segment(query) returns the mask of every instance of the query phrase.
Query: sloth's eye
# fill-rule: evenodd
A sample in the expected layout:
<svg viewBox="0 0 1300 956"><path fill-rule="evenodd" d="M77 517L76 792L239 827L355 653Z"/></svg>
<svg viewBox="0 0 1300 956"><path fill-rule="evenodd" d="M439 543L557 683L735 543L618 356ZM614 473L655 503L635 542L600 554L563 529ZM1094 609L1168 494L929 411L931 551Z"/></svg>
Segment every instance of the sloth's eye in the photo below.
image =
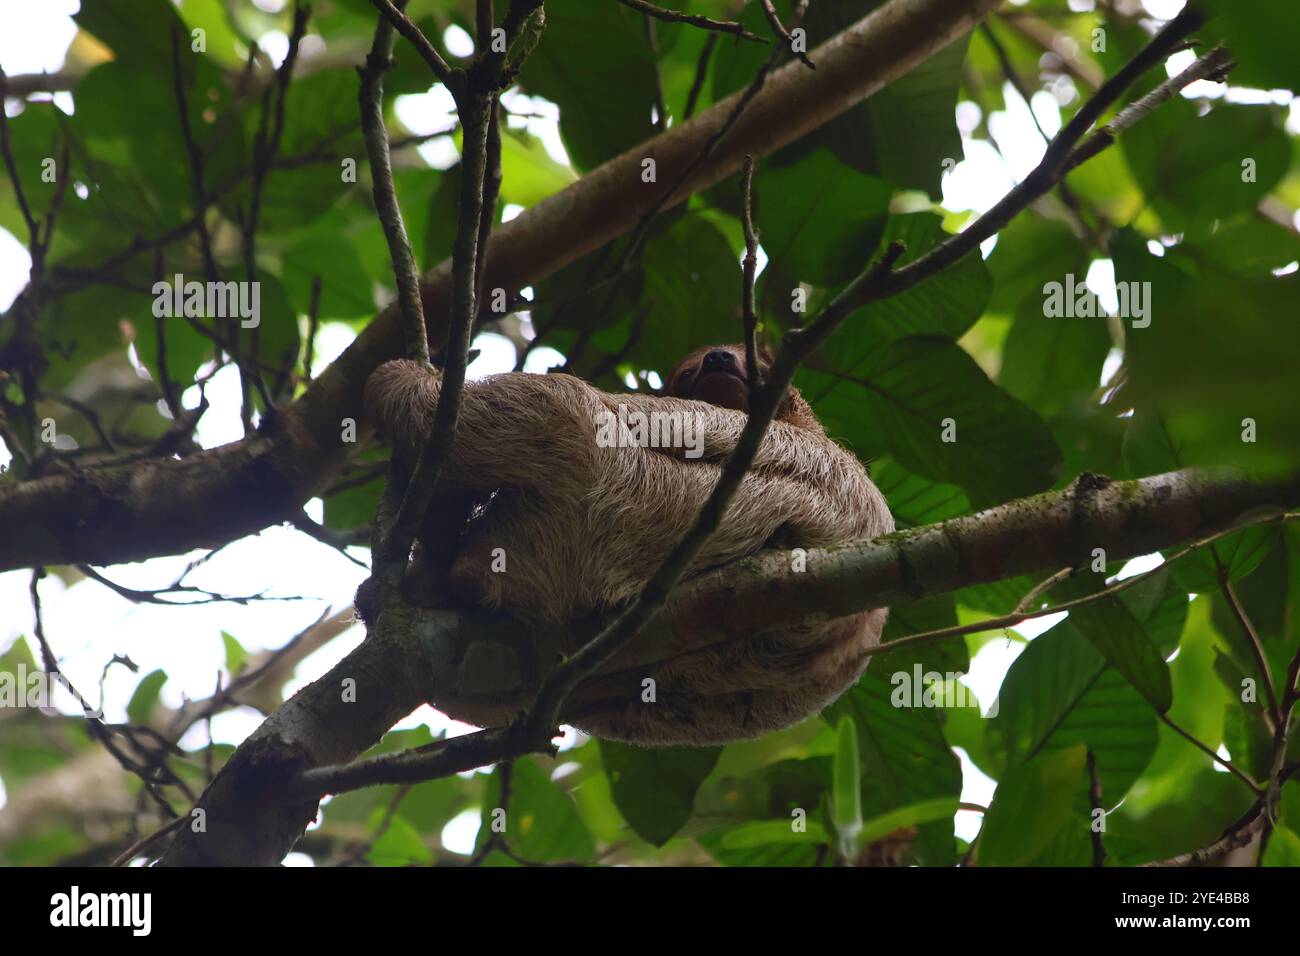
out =
<svg viewBox="0 0 1300 956"><path fill-rule="evenodd" d="M680 374L676 383L675 391L680 392L689 384L695 373L695 369L690 369Z"/></svg>

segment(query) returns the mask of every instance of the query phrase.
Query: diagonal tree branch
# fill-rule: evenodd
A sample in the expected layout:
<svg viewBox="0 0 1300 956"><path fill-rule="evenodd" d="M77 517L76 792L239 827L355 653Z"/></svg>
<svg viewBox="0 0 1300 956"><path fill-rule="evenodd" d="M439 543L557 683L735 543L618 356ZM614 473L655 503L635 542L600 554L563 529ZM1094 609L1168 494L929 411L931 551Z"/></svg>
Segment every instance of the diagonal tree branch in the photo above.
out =
<svg viewBox="0 0 1300 956"><path fill-rule="evenodd" d="M746 639L766 627L805 624L833 603L833 617L1058 566L1061 562L1084 565L1096 546L1118 561L1193 538L1220 534L1257 521L1280 519L1285 508L1300 500L1300 479L1288 485L1256 486L1235 477L1185 471L1127 483L1090 476L1067 489L1009 503L978 515L809 554L808 573L791 575L785 552L766 553L694 579L650 622L637 644L614 657L600 679L624 677L632 694L649 666L712 644ZM523 735L498 727L476 735L483 751L434 745L411 752L305 773L297 786L315 795L379 783L412 782L467 769L530 750ZM506 643L524 656L512 661L477 662L464 650L479 639L477 630L453 651L463 668L443 672L429 694L434 698L464 686L488 686L493 696L507 692L507 675L536 674L544 667L533 636L498 626L491 640ZM443 612L424 612L419 626L425 632L449 620ZM514 687L518 707L527 703L529 687ZM1135 527L1143 528L1140 545L1132 538ZM881 646L890 650L910 639Z"/></svg>

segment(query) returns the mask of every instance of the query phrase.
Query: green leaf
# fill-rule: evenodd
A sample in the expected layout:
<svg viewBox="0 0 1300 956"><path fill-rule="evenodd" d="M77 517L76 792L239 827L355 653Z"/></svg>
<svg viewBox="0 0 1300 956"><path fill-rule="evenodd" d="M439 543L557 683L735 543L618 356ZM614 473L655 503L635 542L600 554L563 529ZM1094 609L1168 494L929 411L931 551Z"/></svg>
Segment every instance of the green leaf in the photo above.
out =
<svg viewBox="0 0 1300 956"><path fill-rule="evenodd" d="M993 311L1016 315L1025 305L1035 305L1041 315L1045 294L1043 287L1047 282L1063 282L1066 276L1073 275L1080 284L1086 279L1089 265L1088 251L1069 226L1062 222L1026 212L1018 216L998 235L997 244L987 260L988 269L993 278L993 291L989 306Z"/></svg>
<svg viewBox="0 0 1300 956"><path fill-rule="evenodd" d="M400 866L427 865L433 862L434 857L418 831L399 814L389 816L384 808L376 808L367 823L373 831L384 825L384 831L370 848L367 857L375 866Z"/></svg>
<svg viewBox="0 0 1300 956"><path fill-rule="evenodd" d="M127 705L128 718L132 724L145 724L159 701L161 689L168 679L166 671L159 669L151 672L141 679Z"/></svg>
<svg viewBox="0 0 1300 956"><path fill-rule="evenodd" d="M1102 365L1111 344L1105 316L1086 318L1047 317L1045 307L1048 283L1084 285L1088 270L1089 253L1071 229L1062 222L1028 214L1019 216L1000 235L987 264L995 282L990 308L1015 316L1004 345L998 384L1045 416L1051 416L1071 405L1080 404L1099 386Z"/></svg>
<svg viewBox="0 0 1300 956"><path fill-rule="evenodd" d="M1296 831L1284 826L1276 826L1272 832L1260 865L1267 867L1300 867L1300 835Z"/></svg>
<svg viewBox="0 0 1300 956"><path fill-rule="evenodd" d="M655 132L650 119L655 102L655 63L642 29L642 15L615 3L594 3L589 0L552 0L546 4L546 28L541 42L524 66L519 79L525 91L543 96L560 106L560 129L567 150L577 168L589 169L650 137Z"/></svg>
<svg viewBox="0 0 1300 956"><path fill-rule="evenodd" d="M946 162L961 162L964 158L962 140L954 118L970 34L963 35L869 98L864 103L828 124L821 131L840 157L860 169L874 173L899 186L922 190L935 200L941 199L941 181ZM833 10L833 5L818 5L812 12Z"/></svg>
<svg viewBox="0 0 1300 956"><path fill-rule="evenodd" d="M221 0L184 0L179 12L190 30L183 38L182 49L189 50L192 44L192 31L198 29L203 31L207 55L223 66L229 68L241 68L246 62L244 44L231 25L230 10Z"/></svg>
<svg viewBox="0 0 1300 956"><path fill-rule="evenodd" d="M831 838L817 820L808 821L806 830L796 832L789 821L771 820L750 822L726 829L721 836L720 847L727 850L749 850L774 844L828 844Z"/></svg>
<svg viewBox="0 0 1300 956"><path fill-rule="evenodd" d="M1124 154L1134 175L1168 232L1205 230L1213 219L1252 209L1281 179L1292 162L1292 145L1281 126L1285 113L1270 107L1218 103L1200 117L1196 103L1178 98L1161 106L1120 138ZM1247 177L1245 163L1252 163L1253 175Z"/></svg>
<svg viewBox="0 0 1300 956"><path fill-rule="evenodd" d="M918 664L925 670L941 671L952 674L964 673L969 669L970 659L964 642L959 635L948 639L916 645L874 655L871 665L873 671L881 674L901 671L910 672ZM908 602L892 609L882 635L882 642L887 645L893 641L909 635L947 628L958 624L953 597L948 594L939 594Z"/></svg>
<svg viewBox="0 0 1300 956"><path fill-rule="evenodd" d="M1166 712L1173 701L1168 666L1141 624L1130 609L1117 596L1107 596L1071 609L1070 620L1111 665L1117 670L1161 713ZM1062 599L1087 597L1104 588L1105 584L1100 575L1080 574L1056 586L1052 592Z"/></svg>
<svg viewBox="0 0 1300 956"><path fill-rule="evenodd" d="M938 200L945 159L960 161L963 157L961 138L954 119L968 39L965 35L929 57L864 101L778 154L778 162L798 158L801 165L805 152L829 147L845 163L903 188L921 189ZM759 45L724 43L715 51L712 90L714 100L749 86L770 49ZM839 0L835 3L817 3L809 8L801 24L806 29L810 51L881 5L881 0ZM767 36L770 31L760 6L750 3L739 18L752 31ZM791 22L791 5L783 0L775 5L784 22Z"/></svg>
<svg viewBox="0 0 1300 956"><path fill-rule="evenodd" d="M998 696L996 716L989 721L985 737L990 751L1005 767L1016 768L1041 755L1083 745L1095 752L1104 800L1109 807L1119 802L1152 758L1157 744L1157 717L1151 707L1097 651L1074 623L1072 617L1033 639L1010 667Z"/></svg>
<svg viewBox="0 0 1300 956"><path fill-rule="evenodd" d="M1287 0L1253 0L1249 4L1237 0L1206 0L1206 6L1215 16L1204 32L1224 37L1236 63L1232 76L1232 83L1269 89L1279 87L1300 90L1300 63L1295 55L1294 39L1282 25L1289 23L1295 12L1294 5Z"/></svg>
<svg viewBox="0 0 1300 956"><path fill-rule="evenodd" d="M560 164L550 157L539 139L520 130L502 129L502 158L503 175L501 194L503 201L527 207L535 205L543 199L560 191L576 180L577 176L571 168Z"/></svg>
<svg viewBox="0 0 1300 956"><path fill-rule="evenodd" d="M852 370L889 342L915 335L932 335L957 340L975 324L989 303L993 282L985 263L977 252L972 252L948 268L896 296L870 303L859 310L832 336L824 351L839 358L837 365ZM928 213L890 216L880 243L881 251L896 240L907 248L899 263L904 265L919 258L945 238L939 217Z"/></svg>
<svg viewBox="0 0 1300 956"><path fill-rule="evenodd" d="M538 287L539 308L534 312L534 321L561 331L549 334L547 342L564 351L591 323L598 325L591 344L608 354L623 353L632 341L636 345L628 352L632 367L670 370L683 355L701 343L734 341L740 327L737 261L724 237L713 223L695 213L681 215L647 241L641 260L642 269L620 282L593 284L593 261L590 257L577 261ZM616 246L604 268L596 268L594 276L604 281L620 253ZM589 351L575 365L584 372L599 359ZM619 293L607 304L611 288L616 285Z"/></svg>
<svg viewBox="0 0 1300 956"><path fill-rule="evenodd" d="M354 246L345 237L332 233L313 233L304 237L285 253L282 262L283 281L293 309L300 314L309 314L313 276L320 279L319 317L349 319L371 316L376 310L370 279L362 266Z"/></svg>
<svg viewBox="0 0 1300 956"><path fill-rule="evenodd" d="M71 174L71 170L59 168L65 143L69 143L69 119L52 103L28 102L20 114L7 119L10 146L18 179L32 214L43 220L59 188L59 182ZM6 168L6 175L0 179L0 194L6 201L0 208L4 214L0 224L26 245L28 241L27 227L19 211L11 179Z"/></svg>
<svg viewBox="0 0 1300 956"><path fill-rule="evenodd" d="M275 276L263 272L259 274L260 290L260 319L257 327L239 328L237 333L241 349L253 349L263 376L274 393L298 364L301 343L297 314L290 302L284 286Z"/></svg>
<svg viewBox="0 0 1300 956"><path fill-rule="evenodd" d="M1056 479L1062 456L1045 424L1033 411L993 385L966 352L948 340L931 337L913 337L894 342L876 354L857 380L862 387L873 423L884 432L889 450L904 468L935 481L958 485L966 490L974 507L983 507L1050 488ZM955 441L944 441L948 420L955 424Z"/></svg>
<svg viewBox="0 0 1300 956"><path fill-rule="evenodd" d="M345 531L368 525L375 515L386 481L381 477L360 485L346 488L326 497L324 501L324 523L329 528L340 531Z"/></svg>
<svg viewBox="0 0 1300 956"><path fill-rule="evenodd" d="M902 828L913 827L928 823L950 820L958 810L959 801L951 797L942 797L931 800L920 801L872 818L863 824L861 843L867 844L877 841Z"/></svg>
<svg viewBox="0 0 1300 956"><path fill-rule="evenodd" d="M890 457L873 461L871 468L872 480L886 498L897 527L901 529L947 520L967 513L971 510L969 500L963 491L955 485L940 484L910 473Z"/></svg>
<svg viewBox="0 0 1300 956"><path fill-rule="evenodd" d="M506 815L505 839L513 853L528 861L589 861L595 856L595 842L569 794L552 782L533 759L521 758L514 762L511 778L510 800ZM483 806L483 822L479 832L479 846L487 837L500 796L500 768L489 779Z"/></svg>
<svg viewBox="0 0 1300 956"><path fill-rule="evenodd" d="M1223 717L1229 698L1214 671L1214 647L1218 639L1209 621L1209 601L1203 596L1189 604L1187 621L1177 654L1170 663L1174 702L1169 712L1170 719L1205 745L1215 749L1223 738ZM1156 753L1125 801L1124 812L1150 824L1155 813L1169 813L1180 804L1188 805L1187 815L1196 816L1202 813L1190 805L1203 799L1196 791L1198 772L1202 770L1211 778L1225 778L1227 786L1203 797L1207 805L1218 799L1220 808L1215 813L1230 814L1236 807L1219 799L1224 791L1251 796L1237 779L1213 769L1213 761L1203 751L1161 723ZM1155 846L1169 855L1198 844ZM1200 845L1211 842L1232 819L1230 815L1215 832L1209 833ZM1204 831L1213 830L1219 821L1213 818L1203 823Z"/></svg>
<svg viewBox="0 0 1300 956"><path fill-rule="evenodd" d="M1072 819L1078 820L1073 807L1076 801L1085 796L1087 783L1086 748L1081 744L1041 754L1033 760L1014 768L1002 778L985 818L979 839L978 859L981 866L1020 866L1034 863Z"/></svg>
<svg viewBox="0 0 1300 956"><path fill-rule="evenodd" d="M716 764L721 748L670 747L645 749L602 739L600 751L616 805L634 831L649 843L662 847L690 818L697 790Z"/></svg>
<svg viewBox="0 0 1300 956"><path fill-rule="evenodd" d="M1046 416L1050 416L1073 404L1082 404L1099 387L1102 365L1112 345L1105 318L1046 318L1040 310L1027 309L1016 316L1005 343L999 383L1010 394Z"/></svg>
<svg viewBox="0 0 1300 956"><path fill-rule="evenodd" d="M964 691L964 699L955 699L956 706L945 707L944 732L945 738L951 746L963 749L978 769L996 781L1005 770L1000 751L995 753L988 743L988 728L992 719L984 717L984 706L968 686Z"/></svg>
<svg viewBox="0 0 1300 956"><path fill-rule="evenodd" d="M42 380L42 388L56 390L71 380L90 362L114 351L124 351L123 330L118 320L129 319L136 323L144 316L152 323L150 298L132 291L96 285L57 298L44 304L37 330L37 340L48 355L55 356L58 360ZM142 355L146 360L152 356Z"/></svg>
<svg viewBox="0 0 1300 956"><path fill-rule="evenodd" d="M227 632L221 631L225 654L225 666L230 675L237 676L247 664L248 654L238 640Z"/></svg>
<svg viewBox="0 0 1300 956"><path fill-rule="evenodd" d="M702 847L724 865L739 867L812 867L835 859L833 855L825 853L824 846L816 837L827 839L823 829L814 821L809 821L807 833L796 840L781 834L781 830L790 831L790 823L782 821L764 821L760 830L754 830L755 824L751 822L718 829L701 835L697 839ZM762 836L779 837L766 842L758 842ZM728 845L730 839L738 840L739 846ZM732 834L738 831L740 835L733 838Z"/></svg>
<svg viewBox="0 0 1300 956"><path fill-rule="evenodd" d="M1191 249L1173 248L1160 257L1150 255L1139 235L1123 230L1111 240L1118 282L1150 282L1152 307L1149 327L1129 329L1127 337L1125 400L1142 413L1159 415L1178 442L1185 464L1235 465L1265 473L1286 471L1300 465L1300 407L1286 390L1278 387L1300 364L1300 337L1292 334L1300 273L1254 280L1223 271Z"/></svg>
<svg viewBox="0 0 1300 956"><path fill-rule="evenodd" d="M178 37L182 56L190 57L189 32L173 4L163 0L83 0L78 13L72 16L78 25L113 50L115 61L137 71L155 73L159 78L166 76L170 82L172 59L171 55L173 30Z"/></svg>
<svg viewBox="0 0 1300 956"><path fill-rule="evenodd" d="M804 281L821 286L830 286L850 279L867 265L864 253L878 245L893 188L883 181L849 167L823 149L787 167L761 166L755 179L755 222L761 227L761 242L769 258L763 302L788 308L792 282Z"/></svg>

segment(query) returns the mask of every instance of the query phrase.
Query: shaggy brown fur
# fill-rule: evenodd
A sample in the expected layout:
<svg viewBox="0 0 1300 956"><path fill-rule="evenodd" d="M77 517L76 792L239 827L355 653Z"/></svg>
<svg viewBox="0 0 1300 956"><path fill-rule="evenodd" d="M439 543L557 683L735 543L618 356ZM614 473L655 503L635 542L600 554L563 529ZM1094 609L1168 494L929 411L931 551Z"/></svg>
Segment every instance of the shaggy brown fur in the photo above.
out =
<svg viewBox="0 0 1300 956"><path fill-rule="evenodd" d="M718 480L721 464L742 433L748 405L743 350L733 347L699 349L687 356L669 378L664 395L604 393L571 376L509 373L466 384L458 431L439 490L494 494L460 539L451 569L451 591L459 599L550 625L599 614L632 600L690 526ZM774 631L691 652L637 674L602 675L576 694L577 727L599 736L645 744L714 744L762 735L815 714L854 683L866 665L865 650L877 644L888 611L881 609L812 627ZM692 576L767 547L820 547L889 532L894 526L886 504L857 459L830 440L797 390L791 389L719 528L689 568ZM375 424L401 455L412 456L428 434L441 379L414 362L398 360L378 368L366 384L366 406ZM623 406L626 412L678 412L700 427L703 454L696 458L681 447L600 447L597 429ZM437 700L440 710L475 723L502 723L511 715L452 700ZM490 569L495 548L503 548L508 567L499 574ZM656 701L642 702L644 677L655 678Z"/></svg>

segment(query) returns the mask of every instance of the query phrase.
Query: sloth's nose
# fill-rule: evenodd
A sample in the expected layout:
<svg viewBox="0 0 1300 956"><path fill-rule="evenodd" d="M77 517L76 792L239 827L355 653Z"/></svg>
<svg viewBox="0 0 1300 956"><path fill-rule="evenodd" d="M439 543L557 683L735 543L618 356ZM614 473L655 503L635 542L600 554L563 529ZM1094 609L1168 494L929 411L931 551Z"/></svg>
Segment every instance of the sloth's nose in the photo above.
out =
<svg viewBox="0 0 1300 956"><path fill-rule="evenodd" d="M705 354L701 366L703 373L724 371L733 372L738 371L736 358L730 351L723 349L713 349Z"/></svg>

